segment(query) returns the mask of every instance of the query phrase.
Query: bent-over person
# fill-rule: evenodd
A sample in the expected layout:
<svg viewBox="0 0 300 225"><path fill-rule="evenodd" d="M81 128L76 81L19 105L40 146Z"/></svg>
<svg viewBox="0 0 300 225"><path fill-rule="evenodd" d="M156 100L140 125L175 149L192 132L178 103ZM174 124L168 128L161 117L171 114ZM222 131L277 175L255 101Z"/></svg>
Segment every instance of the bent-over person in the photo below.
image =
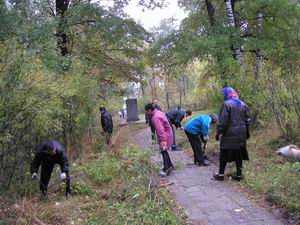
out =
<svg viewBox="0 0 300 225"><path fill-rule="evenodd" d="M69 164L67 156L63 147L60 143L54 140L49 140L44 142L43 142L37 152L36 152L30 168L32 179L37 179L37 174L40 166L41 166L40 181L40 189L43 195L47 195L47 191L50 178L55 164L59 165L61 170L60 179L66 182L66 196L71 193L70 187Z"/></svg>
<svg viewBox="0 0 300 225"><path fill-rule="evenodd" d="M201 115L194 118L187 122L184 127L185 132L194 152L194 164L201 166L208 166L210 165L209 160L205 159L203 147L202 149L202 143L206 144L209 138L209 134L210 130L212 124L216 123L218 120L218 116L215 114L211 114L209 115Z"/></svg>
<svg viewBox="0 0 300 225"><path fill-rule="evenodd" d="M176 133L173 127L173 124L177 129L181 128L181 123L183 119L187 117L192 115L192 111L188 109L184 111L185 110L178 109L176 110L171 110L166 113L166 116L169 122L173 132L173 139L172 150L176 151L177 150L176 139Z"/></svg>
<svg viewBox="0 0 300 225"><path fill-rule="evenodd" d="M158 110L152 103L148 103L145 107L145 111L150 115L151 122L154 128L156 133L159 146L163 159L163 168L160 172L159 175L161 176L165 176L170 175L171 171L174 167L169 156L168 151L170 149L173 142L173 133L169 123L164 113Z"/></svg>

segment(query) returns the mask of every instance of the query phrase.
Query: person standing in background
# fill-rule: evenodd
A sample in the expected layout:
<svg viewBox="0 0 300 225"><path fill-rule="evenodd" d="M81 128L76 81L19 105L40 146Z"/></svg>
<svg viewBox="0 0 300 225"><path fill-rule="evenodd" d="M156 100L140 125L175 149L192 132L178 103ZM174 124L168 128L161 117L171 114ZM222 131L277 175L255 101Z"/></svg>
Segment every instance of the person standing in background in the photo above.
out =
<svg viewBox="0 0 300 225"><path fill-rule="evenodd" d="M112 136L113 130L113 122L111 114L106 111L105 107L101 107L99 108L101 115L101 125L103 130L102 135L103 135L105 139L107 144L109 144Z"/></svg>

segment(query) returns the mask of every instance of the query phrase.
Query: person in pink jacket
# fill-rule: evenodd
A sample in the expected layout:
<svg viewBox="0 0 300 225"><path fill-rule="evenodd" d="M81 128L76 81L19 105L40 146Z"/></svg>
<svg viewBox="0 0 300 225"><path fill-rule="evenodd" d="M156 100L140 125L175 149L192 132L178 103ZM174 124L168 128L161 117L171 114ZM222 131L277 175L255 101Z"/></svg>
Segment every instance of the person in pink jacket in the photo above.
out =
<svg viewBox="0 0 300 225"><path fill-rule="evenodd" d="M170 157L168 153L168 149L170 149L173 143L173 132L171 127L164 113L156 109L154 105L152 103L148 103L145 107L145 111L150 115L151 122L154 126L157 137L158 142L163 159L163 164L164 166L162 170L159 174L161 176L165 176L170 175L170 172L174 167L171 161Z"/></svg>

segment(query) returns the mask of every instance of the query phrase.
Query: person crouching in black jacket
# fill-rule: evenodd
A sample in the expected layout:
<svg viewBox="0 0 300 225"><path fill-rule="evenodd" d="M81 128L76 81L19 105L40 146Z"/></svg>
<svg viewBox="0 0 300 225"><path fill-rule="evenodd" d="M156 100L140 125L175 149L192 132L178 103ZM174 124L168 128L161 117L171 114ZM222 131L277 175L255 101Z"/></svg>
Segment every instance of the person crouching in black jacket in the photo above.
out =
<svg viewBox="0 0 300 225"><path fill-rule="evenodd" d="M181 128L181 123L183 119L187 117L192 115L192 111L189 109L188 109L184 111L182 110L172 110L167 112L166 115L167 118L172 129L173 133L173 139L172 150L176 151L177 150L176 139L176 133L172 125L173 123L177 129Z"/></svg>
<svg viewBox="0 0 300 225"><path fill-rule="evenodd" d="M40 187L42 194L47 195L47 190L50 178L55 164L59 164L61 171L60 179L66 183L66 196L71 193L70 186L69 167L69 163L63 147L60 143L54 140L47 140L41 144L37 152L36 152L30 168L32 176L32 179L37 179L37 174L40 166L41 166Z"/></svg>
<svg viewBox="0 0 300 225"><path fill-rule="evenodd" d="M101 107L99 108L101 115L101 125L103 130L102 134L105 138L107 144L111 143L110 142L113 131L113 122L111 114L106 111L105 107Z"/></svg>

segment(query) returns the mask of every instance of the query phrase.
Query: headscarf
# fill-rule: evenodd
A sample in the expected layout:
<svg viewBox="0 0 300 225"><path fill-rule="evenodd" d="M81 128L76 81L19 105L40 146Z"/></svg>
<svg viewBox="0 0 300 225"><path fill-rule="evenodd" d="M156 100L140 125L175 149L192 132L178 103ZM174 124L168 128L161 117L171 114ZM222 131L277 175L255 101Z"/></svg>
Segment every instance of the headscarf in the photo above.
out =
<svg viewBox="0 0 300 225"><path fill-rule="evenodd" d="M237 105L241 105L244 104L239 98L237 93L233 88L229 87L225 87L224 89L223 87L223 95L226 100L230 100L234 101Z"/></svg>

